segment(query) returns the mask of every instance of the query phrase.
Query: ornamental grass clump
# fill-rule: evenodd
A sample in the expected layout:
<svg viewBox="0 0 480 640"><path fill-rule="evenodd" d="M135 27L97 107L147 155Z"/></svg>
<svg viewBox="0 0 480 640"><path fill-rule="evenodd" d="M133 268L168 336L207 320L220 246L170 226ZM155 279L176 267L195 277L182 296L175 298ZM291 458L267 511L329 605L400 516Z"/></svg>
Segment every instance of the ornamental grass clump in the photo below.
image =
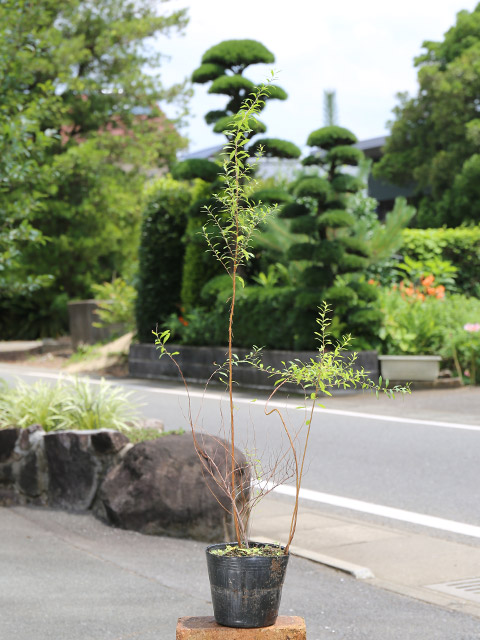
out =
<svg viewBox="0 0 480 640"><path fill-rule="evenodd" d="M61 379L55 385L39 382L29 385L18 379L14 388L4 385L0 391L0 428L13 426L24 428L34 424L40 424L45 431L73 430L112 429L121 431L127 434L132 430L132 425L138 416L137 407L130 401L133 394L113 385L102 379L97 385L86 379L75 378Z"/></svg>
<svg viewBox="0 0 480 640"><path fill-rule="evenodd" d="M261 86L245 101L225 133L229 142L224 146L223 189L215 195L217 206L208 211L209 222L203 227L203 233L211 253L229 276L231 287L228 310L228 349L225 362L218 364L209 381L218 377L225 383L229 409L221 412L223 433L217 439L219 449L225 453L227 472L222 474L217 463L203 445L199 415L193 412L189 389L181 368L176 359L178 352L170 352L166 347L171 331L154 332L160 356L168 356L176 367L185 387L188 399L187 416L194 442L209 488L212 481L227 500L217 502L232 516L236 546L241 549L251 549L248 533L249 515L260 499L281 484L291 480L295 487L295 502L292 514L289 538L281 553L287 555L296 529L300 489L305 469L306 457L315 409L322 394L330 397L332 388L359 388L393 396L395 390L406 394L408 387L398 387L391 389L380 380L378 384L370 380L365 371L355 366L356 354L345 354L350 341L349 335L335 343L331 341L328 331L332 307L325 303L319 308L317 340L318 354L307 362L295 361L283 364L281 369L263 365L261 349L255 348L242 360L232 350L235 310L238 290L245 286L240 272L252 257L251 248L252 236L257 227L275 213L276 207L248 200L246 189L252 181L249 153L245 149L251 130L251 123L262 109L264 97L268 95L269 86ZM273 389L264 407L264 412L280 432L279 445L271 437L267 439L266 449L261 456L247 441L243 443L247 456L240 461L237 446L238 434L234 400L234 370L240 363L245 363L264 373L272 381ZM305 411L301 424L294 426L272 400L288 384L294 384L305 393ZM258 441L254 429L250 443Z"/></svg>

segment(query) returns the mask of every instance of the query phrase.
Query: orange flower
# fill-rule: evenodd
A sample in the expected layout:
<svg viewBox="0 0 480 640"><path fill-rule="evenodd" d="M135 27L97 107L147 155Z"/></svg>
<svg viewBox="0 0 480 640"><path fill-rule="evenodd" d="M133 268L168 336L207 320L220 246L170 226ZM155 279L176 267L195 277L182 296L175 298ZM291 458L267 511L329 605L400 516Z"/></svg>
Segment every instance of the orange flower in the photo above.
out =
<svg viewBox="0 0 480 640"><path fill-rule="evenodd" d="M377 286L378 283L372 278L371 278L368 280L368 284L372 285Z"/></svg>
<svg viewBox="0 0 480 640"><path fill-rule="evenodd" d="M436 287L436 294L435 294L438 299L441 299L445 297L445 287L442 285L438 285L440 286Z"/></svg>
<svg viewBox="0 0 480 640"><path fill-rule="evenodd" d="M435 278L434 277L431 273L429 276L424 277L421 281L422 285L426 286L424 287L429 287L434 281Z"/></svg>
<svg viewBox="0 0 480 640"><path fill-rule="evenodd" d="M417 299L421 301L425 300L425 295L423 293L419 292L417 294Z"/></svg>
<svg viewBox="0 0 480 640"><path fill-rule="evenodd" d="M185 326L188 326L188 321L187 321L181 316L179 316L178 319L181 324Z"/></svg>

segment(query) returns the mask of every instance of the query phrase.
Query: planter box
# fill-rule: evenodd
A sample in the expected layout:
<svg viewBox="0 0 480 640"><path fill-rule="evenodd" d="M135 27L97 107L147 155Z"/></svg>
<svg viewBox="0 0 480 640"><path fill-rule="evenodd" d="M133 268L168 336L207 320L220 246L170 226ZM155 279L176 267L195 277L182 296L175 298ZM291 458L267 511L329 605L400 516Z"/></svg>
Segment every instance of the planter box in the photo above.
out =
<svg viewBox="0 0 480 640"><path fill-rule="evenodd" d="M378 357L380 364L382 377L391 381L433 381L437 379L441 360L441 356L434 356L420 355L412 356L404 355L392 356L387 355Z"/></svg>
<svg viewBox="0 0 480 640"><path fill-rule="evenodd" d="M180 352L176 359L180 366L186 379L191 382L205 383L214 371L213 362L222 363L226 360L227 347L200 347L177 345L171 344L168 349ZM172 379L179 380L179 373L168 357L159 358L159 353L153 344L134 344L130 346L129 359L129 373L130 377L160 379ZM234 376L237 383L246 387L272 389L274 380L267 375L247 364L235 366ZM282 361L287 363L298 358L305 362L316 356L317 352L311 351L299 352L279 350L263 350L263 361L266 366L282 368ZM374 380L379 379L378 360L376 351L365 351L358 353L356 364L358 368L363 367L370 377ZM234 349L241 359L251 351L244 349ZM283 389L288 390L298 389L298 387L285 385Z"/></svg>

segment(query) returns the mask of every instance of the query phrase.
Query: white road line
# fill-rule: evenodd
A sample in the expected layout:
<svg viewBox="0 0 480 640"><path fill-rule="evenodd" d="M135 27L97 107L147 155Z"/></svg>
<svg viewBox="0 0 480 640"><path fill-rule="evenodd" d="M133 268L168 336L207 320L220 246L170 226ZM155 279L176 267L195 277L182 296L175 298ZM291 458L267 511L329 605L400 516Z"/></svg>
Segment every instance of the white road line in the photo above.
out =
<svg viewBox="0 0 480 640"><path fill-rule="evenodd" d="M480 527L460 522L372 503L319 492L307 489L300 489L300 499L313 501L386 518L459 534L476 538L480 538ZM327 414L339 415L364 419L414 424L466 430L480 431L480 426L457 423L452 423L428 420L412 419L381 415L339 410L316 408L316 411ZM187 396L186 389L168 389L156 388L140 385L124 385L136 390L165 395ZM209 393L204 395L202 391L192 390L189 395L193 398L203 398L207 400L225 400L225 394ZM21 372L24 376L57 379L64 376L64 374L41 372ZM283 485L273 489L277 493L295 497L295 488L288 485ZM271 406L297 408L294 403L277 401L269 403ZM236 404L252 404L251 400L237 397ZM100 380L90 379L92 384L100 384Z"/></svg>
<svg viewBox="0 0 480 640"><path fill-rule="evenodd" d="M480 538L480 526L473 525L395 508L319 492L307 489L300 489L300 499L305 500L310 500L319 503L326 504L360 512L419 525L439 530L456 533L476 538ZM274 488L274 492L292 497L295 497L295 488L288 485L283 485Z"/></svg>
<svg viewBox="0 0 480 640"><path fill-rule="evenodd" d="M407 424L473 431L480 432L480 425L448 422L432 420L417 419L387 415L316 407L314 412L324 414L358 418L364 420ZM163 395L169 395L187 397L187 393L185 389L181 388L173 389L126 384L130 389ZM226 394L213 393L209 392L205 395L202 391L194 390L190 390L189 394L191 398L201 398L205 400L220 401L226 401ZM299 404L292 401L271 401L268 405L272 407L294 409L304 409L304 407L299 407ZM69 374L56 373L30 372L22 372L22 375L33 377L42 377L56 379L63 377ZM237 397L234 404L242 404L255 405L253 401L247 398ZM100 384L99 380L89 378L92 384ZM257 405L262 406L262 402L260 400Z"/></svg>

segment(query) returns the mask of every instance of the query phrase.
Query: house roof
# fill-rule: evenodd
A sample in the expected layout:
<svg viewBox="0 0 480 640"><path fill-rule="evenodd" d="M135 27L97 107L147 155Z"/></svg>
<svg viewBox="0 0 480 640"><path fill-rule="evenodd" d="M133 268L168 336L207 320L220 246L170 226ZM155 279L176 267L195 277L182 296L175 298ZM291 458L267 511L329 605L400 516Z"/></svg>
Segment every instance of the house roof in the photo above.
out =
<svg viewBox="0 0 480 640"><path fill-rule="evenodd" d="M221 152L223 148L223 145L218 145L198 150L194 152L182 153L180 156L180 160L199 159L209 159L213 158Z"/></svg>
<svg viewBox="0 0 480 640"><path fill-rule="evenodd" d="M366 156L375 160L379 159L383 155L382 150L385 145L387 137L385 136L378 136L380 137L371 138L357 142L354 146L364 152Z"/></svg>
<svg viewBox="0 0 480 640"><path fill-rule="evenodd" d="M386 136L380 136L378 137L361 140L354 145L353 146L364 152L367 157L375 159L375 160L380 158L382 154L382 149L386 142ZM184 153L180 156L180 160L195 159L211 159L218 155L223 150L223 145L219 145L197 150L199 151Z"/></svg>

